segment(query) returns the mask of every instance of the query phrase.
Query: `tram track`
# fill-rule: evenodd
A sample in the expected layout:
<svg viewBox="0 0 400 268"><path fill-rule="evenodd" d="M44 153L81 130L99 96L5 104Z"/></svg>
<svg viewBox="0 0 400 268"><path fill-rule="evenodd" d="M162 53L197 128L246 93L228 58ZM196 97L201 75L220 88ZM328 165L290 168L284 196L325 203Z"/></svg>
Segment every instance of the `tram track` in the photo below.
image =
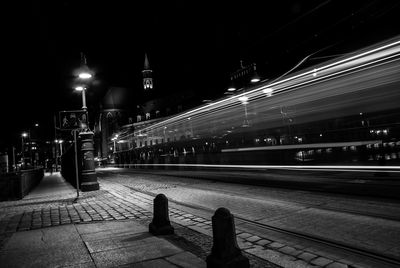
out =
<svg viewBox="0 0 400 268"><path fill-rule="evenodd" d="M273 237L287 237L282 241L301 241L308 245L312 244L311 248L313 247L321 249L322 247L327 253L327 258L331 252L337 253L339 251L344 258L349 257L359 260L365 260L369 263L374 263L374 265L368 267L400 267L400 258L396 255L385 254L384 251L374 251L369 248L361 248L352 244L325 237L321 237L311 233L306 233L296 230L291 230L287 228L281 228L249 219L232 211L235 216L236 225L241 229L245 228L251 231L252 230L258 230L258 234L269 234L274 233ZM339 213L345 213L353 215L378 218L384 220L389 220L399 222L399 217L392 215L392 216L379 213L370 213L357 211L350 209L343 209L328 207L321 205L312 205L304 203L299 203L307 209L311 208ZM207 207L175 200L173 197L169 197L170 207L184 211L199 211L197 216L206 215L209 221L215 211ZM142 194L142 198L147 198L146 203L151 204L156 193L147 190L139 189L135 187L118 183L134 192L138 192ZM270 239L280 243L279 239ZM268 240L268 236L263 236ZM113 179L107 179L111 182Z"/></svg>
<svg viewBox="0 0 400 268"><path fill-rule="evenodd" d="M369 262L375 263L381 267L400 267L400 258L365 249L360 248L341 242L321 237L314 235L291 230L277 227L247 219L239 215L234 214L236 221L242 224L244 223L269 232L274 232L280 235L285 235L289 240L293 238L299 239L310 242L318 247L330 248L335 250L335 252L339 251L343 252L343 256L353 255L363 259L367 258ZM176 205L202 211L212 215L215 210L201 206L177 201L172 198L168 200L172 206ZM136 191L155 198L156 194L148 191L139 190L133 187L125 186L131 190ZM153 202L153 198L148 198L147 202Z"/></svg>
<svg viewBox="0 0 400 268"><path fill-rule="evenodd" d="M369 217L395 221L400 222L400 215L395 214L391 215L380 213L376 213L356 210L352 209L336 208L330 206L318 205L312 205L308 203L304 202L292 201L291 199L290 203L300 205L306 208L311 208L334 212L351 214L354 215ZM172 174L165 173L164 176L179 177L197 179L211 180L209 177L205 178L200 174L200 176L195 175L191 174L185 174L188 172L184 172L178 175L174 173ZM159 172L153 172L148 170L144 172L137 172L137 170L133 171L128 171L136 174L140 173L148 175L159 175ZM236 192L224 190L222 191L231 194L237 194ZM267 187L269 186L264 186ZM286 202L288 201L283 201Z"/></svg>
<svg viewBox="0 0 400 268"><path fill-rule="evenodd" d="M336 241L313 235L300 232L277 227L251 220L245 218L237 215L234 215L237 220L254 226L260 227L265 230L276 232L305 240L325 246L332 248L341 250L346 252L344 255L347 253L355 254L361 257L366 257L372 260L381 262L390 266L395 265L392 267L400 267L400 258L379 253L380 252L373 252L369 250L358 248L346 243ZM213 210L201 206L180 202L172 199L170 202L183 206L188 207L194 209L202 210L211 213L215 212ZM387 267L383 265L379 267ZM154 196L156 194L150 194Z"/></svg>

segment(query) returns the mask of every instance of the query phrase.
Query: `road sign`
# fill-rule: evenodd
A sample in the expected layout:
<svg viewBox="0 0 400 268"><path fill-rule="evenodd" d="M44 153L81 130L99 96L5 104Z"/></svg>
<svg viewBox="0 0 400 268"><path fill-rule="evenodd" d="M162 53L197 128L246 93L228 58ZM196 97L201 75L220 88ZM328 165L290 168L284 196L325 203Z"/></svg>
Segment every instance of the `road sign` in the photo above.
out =
<svg viewBox="0 0 400 268"><path fill-rule="evenodd" d="M60 128L63 130L70 130L80 128L86 128L88 123L88 115L87 111L83 110L75 110L73 111L61 111L59 112L59 116Z"/></svg>

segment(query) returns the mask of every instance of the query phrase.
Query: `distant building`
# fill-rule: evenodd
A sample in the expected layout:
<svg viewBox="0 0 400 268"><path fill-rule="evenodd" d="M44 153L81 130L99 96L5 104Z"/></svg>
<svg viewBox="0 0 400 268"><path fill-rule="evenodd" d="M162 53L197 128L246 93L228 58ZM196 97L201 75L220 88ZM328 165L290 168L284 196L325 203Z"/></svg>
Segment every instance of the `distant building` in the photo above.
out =
<svg viewBox="0 0 400 268"><path fill-rule="evenodd" d="M128 88L116 87L110 87L105 95L101 104L101 109L98 118L97 122L95 124L95 146L96 156L103 159L108 158L113 151L113 148L108 147L108 143L112 134L119 131L118 130L120 127L128 123L130 119L129 112L129 107L130 103L129 98L130 94Z"/></svg>
<svg viewBox="0 0 400 268"><path fill-rule="evenodd" d="M110 162L123 163L130 163L137 145L133 140L134 131L142 128L172 115L193 107L199 104L200 100L196 98L194 92L189 89L184 92L175 92L168 95L160 94L154 86L153 76L153 72L150 66L147 54L145 54L144 66L142 72L143 92L137 92L134 88L133 90L119 87L110 87L103 99L101 106L101 110L95 128L95 148L98 158L106 159ZM131 96L135 91L135 99Z"/></svg>

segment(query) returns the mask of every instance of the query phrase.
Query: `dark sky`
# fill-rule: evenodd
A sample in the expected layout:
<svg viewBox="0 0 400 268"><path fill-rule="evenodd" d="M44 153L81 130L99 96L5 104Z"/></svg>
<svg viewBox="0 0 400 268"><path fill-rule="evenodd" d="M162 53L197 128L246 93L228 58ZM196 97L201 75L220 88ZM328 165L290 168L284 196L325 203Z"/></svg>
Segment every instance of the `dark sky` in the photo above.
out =
<svg viewBox="0 0 400 268"><path fill-rule="evenodd" d="M316 63L316 59L348 52L399 34L398 24L400 12L400 1L337 1L333 0L321 1L312 0L302 1L194 1L80 1L32 1L20 2L2 11L8 14L2 41L5 46L2 50L4 84L1 91L0 110L3 120L0 137L0 151L11 144L19 144L21 131L32 128L37 121L40 125L40 132L43 137L53 137L53 115L60 110L80 109L82 97L72 89L74 79L73 72L80 65L80 52L85 53L89 67L95 71L96 75L87 97L89 111L97 107L108 86L121 86L129 88L133 96L137 96L141 89L141 72L144 60L144 52L148 54L157 90L164 93L191 89L204 98L211 98L222 95L229 81L229 74L237 69L241 59L246 63L256 62L262 79L277 77L290 69L309 54L322 50L303 65Z"/></svg>

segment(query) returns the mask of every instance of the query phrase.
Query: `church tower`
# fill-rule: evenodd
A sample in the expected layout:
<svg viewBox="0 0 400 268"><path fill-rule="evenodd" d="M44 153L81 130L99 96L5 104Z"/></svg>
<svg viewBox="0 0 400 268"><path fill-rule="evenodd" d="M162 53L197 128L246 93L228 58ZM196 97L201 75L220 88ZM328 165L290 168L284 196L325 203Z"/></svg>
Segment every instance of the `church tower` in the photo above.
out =
<svg viewBox="0 0 400 268"><path fill-rule="evenodd" d="M144 69L142 72L143 76L143 86L145 91L148 90L152 89L153 87L152 71L150 68L149 62L148 59L147 54L145 54Z"/></svg>

